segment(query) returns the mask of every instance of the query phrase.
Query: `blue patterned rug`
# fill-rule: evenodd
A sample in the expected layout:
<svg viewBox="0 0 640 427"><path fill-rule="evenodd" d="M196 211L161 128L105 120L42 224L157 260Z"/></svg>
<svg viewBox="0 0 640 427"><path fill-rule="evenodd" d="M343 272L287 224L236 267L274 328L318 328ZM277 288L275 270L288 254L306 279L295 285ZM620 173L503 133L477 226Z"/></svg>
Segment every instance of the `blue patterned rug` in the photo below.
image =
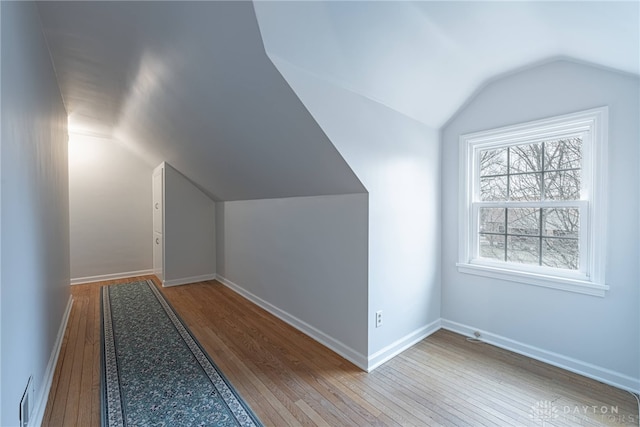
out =
<svg viewBox="0 0 640 427"><path fill-rule="evenodd" d="M102 287L102 371L102 411L103 425L108 427L125 426L261 426L260 422L207 355L152 282L145 281L126 284Z"/></svg>

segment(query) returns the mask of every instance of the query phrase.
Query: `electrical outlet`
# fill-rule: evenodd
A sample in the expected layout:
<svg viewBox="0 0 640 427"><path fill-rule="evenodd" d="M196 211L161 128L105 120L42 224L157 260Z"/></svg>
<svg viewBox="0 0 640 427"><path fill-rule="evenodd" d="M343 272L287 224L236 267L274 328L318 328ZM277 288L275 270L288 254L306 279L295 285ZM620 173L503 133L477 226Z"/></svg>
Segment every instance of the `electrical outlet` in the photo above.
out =
<svg viewBox="0 0 640 427"><path fill-rule="evenodd" d="M383 323L383 319L382 316L383 312L381 310L376 312L375 320L376 322L376 328L377 328L381 327Z"/></svg>

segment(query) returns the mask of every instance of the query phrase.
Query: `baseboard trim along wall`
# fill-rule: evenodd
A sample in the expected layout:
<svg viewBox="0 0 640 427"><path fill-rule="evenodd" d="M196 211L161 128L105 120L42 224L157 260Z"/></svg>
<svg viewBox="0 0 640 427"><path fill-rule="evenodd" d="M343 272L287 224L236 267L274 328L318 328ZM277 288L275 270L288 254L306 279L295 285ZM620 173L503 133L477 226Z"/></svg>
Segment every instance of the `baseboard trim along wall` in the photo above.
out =
<svg viewBox="0 0 640 427"><path fill-rule="evenodd" d="M34 406L30 426L38 426L42 425L47 402L55 370L61 349L66 328L70 315L73 303L73 297L70 295L59 329L45 373L43 380L43 386Z"/></svg>
<svg viewBox="0 0 640 427"><path fill-rule="evenodd" d="M367 357L301 320L246 290L220 275L216 275L216 279L229 288L335 352L364 370L370 372L410 347L441 329L445 329L469 337L473 337L475 331L479 331L484 342L531 358L604 383L618 388L640 394L640 380L621 373L523 343L470 326L444 319L438 319L410 333L402 338Z"/></svg>
<svg viewBox="0 0 640 427"><path fill-rule="evenodd" d="M209 274L205 275L193 276L184 278L168 280L163 280L163 287L169 287L182 285L200 282L214 280L217 278L216 274Z"/></svg>
<svg viewBox="0 0 640 427"><path fill-rule="evenodd" d="M442 318L441 323L442 328L466 336L473 337L475 331L481 332L481 340L487 343L549 364L613 386L622 389L637 393L640 393L640 380L614 371L556 353L552 352L526 344L470 326L443 319Z"/></svg>
<svg viewBox="0 0 640 427"><path fill-rule="evenodd" d="M85 284L99 282L103 281L114 280L133 277L138 276L143 276L155 274L153 269L148 270L143 270L127 272L109 274L76 278L72 278L70 282L71 285Z"/></svg>
<svg viewBox="0 0 640 427"><path fill-rule="evenodd" d="M354 350L348 346L301 320L257 296L231 281L217 274L217 280L235 292L267 311L280 319L338 354L353 363L360 368L366 371L368 365L366 356Z"/></svg>
<svg viewBox="0 0 640 427"><path fill-rule="evenodd" d="M373 354L368 359L368 366L367 371L371 372L379 366L437 331L441 328L441 319L438 319L412 332Z"/></svg>

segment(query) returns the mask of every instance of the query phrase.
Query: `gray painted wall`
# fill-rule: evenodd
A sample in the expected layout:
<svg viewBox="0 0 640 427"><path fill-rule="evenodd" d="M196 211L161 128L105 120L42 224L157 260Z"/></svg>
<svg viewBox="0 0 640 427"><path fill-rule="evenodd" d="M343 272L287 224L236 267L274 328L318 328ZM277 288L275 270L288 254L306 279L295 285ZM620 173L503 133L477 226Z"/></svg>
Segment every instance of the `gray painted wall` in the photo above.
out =
<svg viewBox="0 0 640 427"><path fill-rule="evenodd" d="M215 203L192 183L170 165L165 162L164 194L164 282L169 284L178 282L182 284L200 280L201 276L208 276L212 279L216 272L215 215ZM146 241L151 242L152 234L150 230ZM151 209L149 204L148 216L151 217ZM150 174L146 179L151 182Z"/></svg>
<svg viewBox="0 0 640 427"><path fill-rule="evenodd" d="M367 194L306 197L217 203L218 273L223 277L347 347L362 358L367 355Z"/></svg>
<svg viewBox="0 0 640 427"><path fill-rule="evenodd" d="M26 2L1 2L1 46L2 66L1 87L1 203L2 207L1 230L1 278L0 295L1 322L0 354L1 426L17 426L19 404L29 376L33 375L36 403L46 404L46 396L42 396L46 370L69 297L69 212L66 114L41 28L35 4Z"/></svg>
<svg viewBox="0 0 640 427"><path fill-rule="evenodd" d="M391 347L397 349L427 331L427 326L440 319L440 170L439 135L437 131L369 99L317 78L274 56L275 64L363 183L369 192L368 230L369 236L368 261L368 354L370 367L383 360ZM375 328L375 313L382 309L384 326Z"/></svg>
<svg viewBox="0 0 640 427"><path fill-rule="evenodd" d="M639 205L639 116L640 84L638 78L570 62L560 61L504 77L485 87L443 130L442 183L442 255L442 318L489 332L549 352L612 371L622 379L637 382L640 376L639 259L640 254ZM602 298L458 273L455 266L458 254L458 138L462 134L534 120L609 105L609 198L606 282L612 289Z"/></svg>
<svg viewBox="0 0 640 427"><path fill-rule="evenodd" d="M98 279L104 275L150 270L152 266L151 235L152 231L151 200L151 167L129 151L117 140L107 137L87 136L70 130L69 145L69 180L71 263L71 278L77 283Z"/></svg>

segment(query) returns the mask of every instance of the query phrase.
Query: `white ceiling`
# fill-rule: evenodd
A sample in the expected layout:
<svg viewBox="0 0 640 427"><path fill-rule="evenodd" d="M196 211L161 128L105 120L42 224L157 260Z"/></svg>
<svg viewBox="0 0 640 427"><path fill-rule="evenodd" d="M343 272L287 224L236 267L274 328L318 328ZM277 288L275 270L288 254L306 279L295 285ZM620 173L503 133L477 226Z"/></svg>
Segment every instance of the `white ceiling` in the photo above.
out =
<svg viewBox="0 0 640 427"><path fill-rule="evenodd" d="M38 6L72 128L76 131L113 137L154 166L165 160L170 163L217 200L234 200L364 192L364 187L266 56L251 2L41 2Z"/></svg>
<svg viewBox="0 0 640 427"><path fill-rule="evenodd" d="M381 103L436 129L443 125L485 81L497 75L549 58L568 57L640 75L640 2L374 2L294 2L134 2L41 2L38 7L72 126L93 134L113 136L153 165L168 161L216 199L229 200L363 192L364 188L268 58L287 62L327 81Z"/></svg>
<svg viewBox="0 0 640 427"><path fill-rule="evenodd" d="M275 60L284 60L333 83L372 99L435 128L442 126L469 97L477 89L490 78L537 62L559 57L572 58L640 75L640 2L542 1L525 2L485 1L463 2L453 1L393 2L259 2L255 3L256 13L267 52Z"/></svg>

